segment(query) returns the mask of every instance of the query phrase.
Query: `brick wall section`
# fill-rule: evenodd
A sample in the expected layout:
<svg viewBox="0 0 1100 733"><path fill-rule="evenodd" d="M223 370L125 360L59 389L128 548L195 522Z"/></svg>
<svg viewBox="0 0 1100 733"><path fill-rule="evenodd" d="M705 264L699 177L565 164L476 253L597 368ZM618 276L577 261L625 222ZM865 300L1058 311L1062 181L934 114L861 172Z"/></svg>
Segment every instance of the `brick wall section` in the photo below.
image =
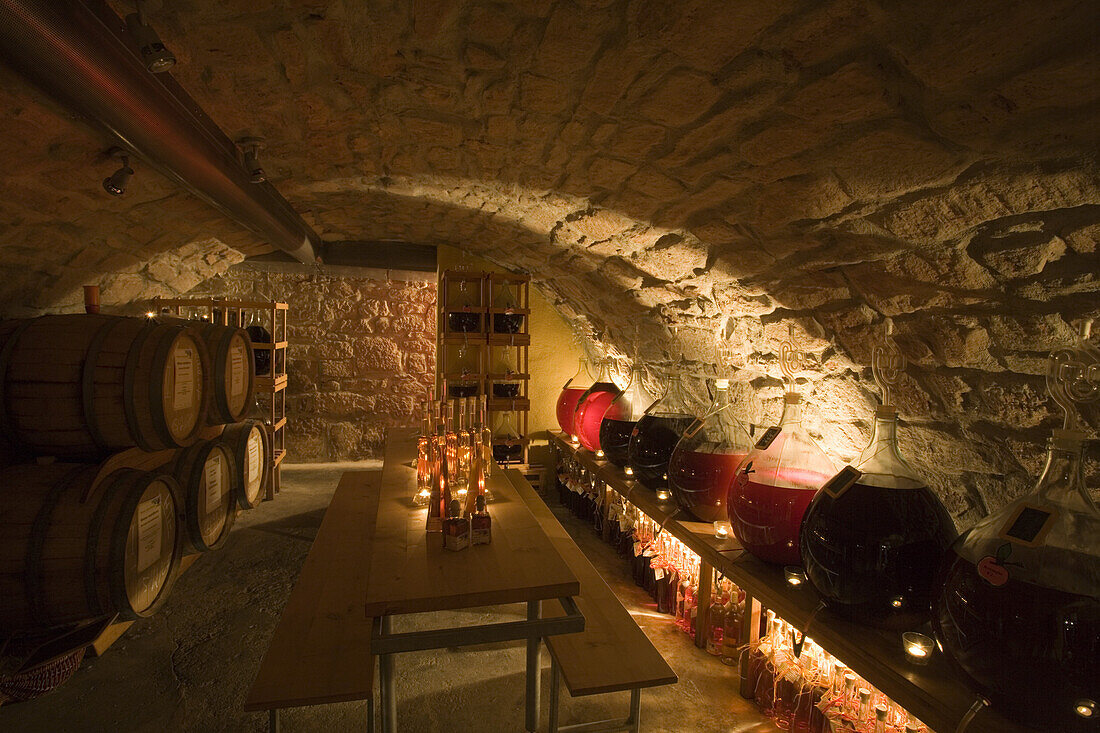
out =
<svg viewBox="0 0 1100 733"><path fill-rule="evenodd" d="M383 271L376 276L348 274L346 268L339 274L311 274L294 267L287 273L250 265L238 265L222 275L208 280L189 293L233 297L269 296L289 302L288 396L288 461L301 462L356 460L381 457L386 427L416 424L418 402L422 399L434 373L436 284L432 273L423 281L387 279Z"/></svg>

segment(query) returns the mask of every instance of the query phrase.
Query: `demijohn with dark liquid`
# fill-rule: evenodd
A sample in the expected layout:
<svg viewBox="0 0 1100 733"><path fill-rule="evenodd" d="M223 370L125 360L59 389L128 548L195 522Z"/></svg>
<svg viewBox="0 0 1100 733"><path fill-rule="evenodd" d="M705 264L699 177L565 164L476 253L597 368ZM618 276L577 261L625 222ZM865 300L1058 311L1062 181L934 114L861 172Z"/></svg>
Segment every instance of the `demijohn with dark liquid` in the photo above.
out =
<svg viewBox="0 0 1100 733"><path fill-rule="evenodd" d="M627 468L629 461L628 451L631 434L637 422L656 400L644 385L644 370L640 363L636 362L632 370L630 383L611 403L602 416L599 431L600 446L609 462L621 468Z"/></svg>
<svg viewBox="0 0 1100 733"><path fill-rule="evenodd" d="M695 399L689 396L683 388L680 376L674 372L669 378L665 395L651 405L632 430L628 450L628 459L635 478L654 491L667 486L669 462L673 452L684 431L704 408Z"/></svg>
<svg viewBox="0 0 1100 733"><path fill-rule="evenodd" d="M817 494L804 516L801 534L802 560L807 576L830 609L861 622L885 628L910 631L927 621L935 591L935 578L946 551L957 535L951 516L914 468L900 454L897 443L897 413L891 404L891 392L904 368L904 361L889 337L893 326L887 321L887 344L874 349L873 372L882 390L884 404L876 410L872 439L856 461L827 482Z"/></svg>
<svg viewBox="0 0 1100 733"><path fill-rule="evenodd" d="M1041 729L1075 733L1100 730L1100 507L1089 497L1082 470L1085 433L1078 430L1075 403L1088 402L1100 398L1100 353L1087 344L1087 324L1078 347L1055 352L1048 375L1048 389L1066 412L1066 428L1054 431L1044 469L1033 492L992 513L958 538L947 554L940 593L934 605L933 624L945 652L1002 714Z"/></svg>
<svg viewBox="0 0 1100 733"><path fill-rule="evenodd" d="M685 431L672 454L669 469L669 488L678 505L701 521L708 522L727 520L726 496L739 466L752 447L751 439L743 425L734 415L734 407L729 397L729 380L720 378L716 382L715 399L707 414L693 422Z"/></svg>

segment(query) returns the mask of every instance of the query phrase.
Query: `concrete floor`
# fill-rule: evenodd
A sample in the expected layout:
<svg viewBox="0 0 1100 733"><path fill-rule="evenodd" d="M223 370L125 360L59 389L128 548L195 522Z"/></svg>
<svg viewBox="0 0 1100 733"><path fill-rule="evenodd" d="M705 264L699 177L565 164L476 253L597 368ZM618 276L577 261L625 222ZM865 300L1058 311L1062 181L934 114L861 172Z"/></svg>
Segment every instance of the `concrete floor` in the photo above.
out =
<svg viewBox="0 0 1100 733"><path fill-rule="evenodd" d="M0 707L0 730L52 733L75 731L265 731L266 715L244 713L240 707L344 466L293 467L283 475L283 490L277 498L240 517L225 548L205 556L181 577L160 614L138 623L101 658L88 657L71 680L55 692L32 702ZM642 728L646 731L736 731L740 733L771 733L777 729L736 693L735 672L697 648L673 624L670 617L656 613L648 595L632 584L624 561L552 498L552 508L680 677L678 685L642 691ZM401 655L396 660L400 731L523 731L524 646L519 642ZM365 726L365 702L284 710L282 718L285 731L362 731ZM524 608L519 606L397 618L394 631L459 623L485 623L522 617ZM628 692L572 700L563 692L561 723L625 716ZM548 668L543 674L543 730L547 726Z"/></svg>

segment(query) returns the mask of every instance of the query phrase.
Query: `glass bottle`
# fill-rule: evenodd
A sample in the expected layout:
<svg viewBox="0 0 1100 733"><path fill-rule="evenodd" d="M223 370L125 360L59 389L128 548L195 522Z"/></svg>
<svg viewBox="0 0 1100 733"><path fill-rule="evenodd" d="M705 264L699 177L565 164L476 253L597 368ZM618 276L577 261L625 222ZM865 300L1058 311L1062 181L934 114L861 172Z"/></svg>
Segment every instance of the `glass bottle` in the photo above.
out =
<svg viewBox="0 0 1100 733"><path fill-rule="evenodd" d="M729 597L722 597L717 587L712 596L712 601L708 610L709 633L706 642L705 650L713 656L721 656L723 648L723 636L725 628L726 614L726 605Z"/></svg>
<svg viewBox="0 0 1100 733"><path fill-rule="evenodd" d="M599 431L599 444L609 462L621 468L629 468L628 450L631 434L638 421L656 400L644 385L644 373L642 365L636 362L633 368L629 384L609 405L602 416Z"/></svg>
<svg viewBox="0 0 1100 733"><path fill-rule="evenodd" d="M884 405L877 409L871 440L852 467L844 469L818 492L806 513L802 528L802 561L809 579L830 609L862 623L898 630L911 630L928 620L935 589L936 577L945 553L957 535L952 519L935 494L899 453L897 442L897 413L891 404L891 388L901 374L904 362L888 337L886 347L875 348L873 370L883 392Z"/></svg>
<svg viewBox="0 0 1100 733"><path fill-rule="evenodd" d="M1068 732L1095 731L1100 710L1100 522L1100 510L1090 497L1083 478L1082 459L1085 433L1072 429L1054 430L1044 469L1033 491L980 521L954 543L947 556L942 590L934 606L933 621L936 633L949 659L967 675L1002 714L1034 726Z"/></svg>
<svg viewBox="0 0 1100 733"><path fill-rule="evenodd" d="M475 302L469 290L467 279L461 279L459 285L456 302L451 304L451 310L448 314L448 326L451 332L464 333L473 333L481 330L481 314L477 311L481 304Z"/></svg>
<svg viewBox="0 0 1100 733"><path fill-rule="evenodd" d="M766 430L740 465L727 494L727 514L733 530L744 547L758 558L769 562L787 565L800 565L799 532L803 516L816 491L835 471L835 466L802 426L802 395L789 390L785 395L783 412L778 426Z"/></svg>
<svg viewBox="0 0 1100 733"><path fill-rule="evenodd" d="M470 543L470 523L467 517L462 516L462 505L458 499L453 499L448 506L447 516L443 522L442 530L445 549L456 551L466 549Z"/></svg>
<svg viewBox="0 0 1100 733"><path fill-rule="evenodd" d="M454 365L455 372L453 377L447 380L446 391L447 398L454 399L478 395L481 370L477 348L471 348L469 344L464 343L459 346Z"/></svg>
<svg viewBox="0 0 1100 733"><path fill-rule="evenodd" d="M253 310L250 314L249 322L245 329L252 344L270 344L274 341L271 332L260 322L257 311ZM256 376L265 376L270 375L273 349L260 347L253 350L253 357Z"/></svg>
<svg viewBox="0 0 1100 733"><path fill-rule="evenodd" d="M515 368L514 359L514 349L510 347L499 347L498 355L492 363L493 381L493 397L499 399L519 399L521 392L521 384L517 378L518 374Z"/></svg>
<svg viewBox="0 0 1100 733"><path fill-rule="evenodd" d="M504 310L493 314L493 329L495 333L504 334L518 334L522 330L524 315L517 313L519 309L513 289L513 285L506 283L502 283L498 287L493 300L493 308L497 310Z"/></svg>
<svg viewBox="0 0 1100 733"><path fill-rule="evenodd" d="M467 414L466 403L466 397L452 402L456 419L456 473L453 487L459 499L464 502L468 491L471 460L469 445L470 438L466 423Z"/></svg>
<svg viewBox="0 0 1100 733"><path fill-rule="evenodd" d="M475 511L470 515L471 537L471 543L475 545L480 544L491 544L491 517L488 512L486 506L485 495L478 493L475 504Z"/></svg>
<svg viewBox="0 0 1100 733"><path fill-rule="evenodd" d="M704 416L695 420L685 431L672 454L669 467L669 488L678 505L701 521L710 523L727 520L726 495L741 463L752 447L748 433L734 414L734 408L729 395L729 380L717 379L714 401Z"/></svg>
<svg viewBox="0 0 1100 733"><path fill-rule="evenodd" d="M431 417L429 401L425 401L422 408L421 427L417 440L417 488L413 503L418 506L423 506L427 504L431 491L431 442L434 437L434 432Z"/></svg>
<svg viewBox="0 0 1100 733"><path fill-rule="evenodd" d="M610 405L622 392L611 379L609 371L610 359L602 359L597 362L598 373L593 382L578 399L574 414L574 433L585 448L594 452L601 450L600 430L604 415Z"/></svg>
<svg viewBox="0 0 1100 733"><path fill-rule="evenodd" d="M435 438L430 442L431 456L431 488L426 515L426 532L441 532L445 509L444 500L447 493L445 489L447 473L446 460L446 438L445 425L442 420L435 420ZM439 405L440 401L433 402L433 412Z"/></svg>
<svg viewBox="0 0 1100 733"><path fill-rule="evenodd" d="M588 372L586 359L582 356L579 360L577 372L564 384L556 405L556 415L558 423L564 433L568 436L574 436L574 419L575 411L578 401L593 381Z"/></svg>
<svg viewBox="0 0 1100 733"><path fill-rule="evenodd" d="M485 476L490 478L495 463L492 448L492 430L489 422L489 418L487 408L487 397L481 394L478 407L479 415L478 421L481 427L480 439L479 442L482 455L482 463Z"/></svg>
<svg viewBox="0 0 1100 733"><path fill-rule="evenodd" d="M735 589L731 591L724 618L721 658L722 663L728 666L734 666L738 664L740 642L743 620L743 603L739 598L740 592Z"/></svg>
<svg viewBox="0 0 1100 733"><path fill-rule="evenodd" d="M519 462L522 458L522 452L523 448L520 437L514 423L511 411L503 412L496 428L493 432L492 444L492 452L494 460L499 464Z"/></svg>
<svg viewBox="0 0 1100 733"><path fill-rule="evenodd" d="M629 464L636 479L652 490L662 489L667 487L669 464L672 454L684 430L692 423L703 408L698 401L684 390L679 374L674 372L669 377L666 393L648 408L632 430L628 451Z"/></svg>

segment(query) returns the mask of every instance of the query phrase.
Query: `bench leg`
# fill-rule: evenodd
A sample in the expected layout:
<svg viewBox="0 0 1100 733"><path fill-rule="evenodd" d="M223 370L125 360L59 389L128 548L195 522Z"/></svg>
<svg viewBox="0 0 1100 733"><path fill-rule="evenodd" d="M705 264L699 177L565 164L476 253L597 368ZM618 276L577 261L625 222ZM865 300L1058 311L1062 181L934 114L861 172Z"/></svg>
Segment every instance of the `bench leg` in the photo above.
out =
<svg viewBox="0 0 1100 733"><path fill-rule="evenodd" d="M379 655L379 678L382 733L396 733L396 701L394 685L394 662L392 654ZM380 628L381 634L386 635L390 634L392 629L392 620L390 616L385 615L380 618Z"/></svg>
<svg viewBox="0 0 1100 733"><path fill-rule="evenodd" d="M640 729L640 696L641 690L635 687L631 692L630 712L627 721L628 730L632 733L639 733Z"/></svg>
<svg viewBox="0 0 1100 733"><path fill-rule="evenodd" d="M280 727L279 713L278 709L271 709L269 712L269 733L280 733L281 728Z"/></svg>
<svg viewBox="0 0 1100 733"><path fill-rule="evenodd" d="M551 655L551 670L550 689L549 712L549 733L558 733L558 724L560 693L560 671L555 659Z"/></svg>
<svg viewBox="0 0 1100 733"><path fill-rule="evenodd" d="M367 728L366 726L367 733L374 733L375 727L375 715L373 689L366 702L367 704Z"/></svg>
<svg viewBox="0 0 1100 733"><path fill-rule="evenodd" d="M529 733L537 733L539 722L540 695L541 637L534 636L527 639L526 678L526 691L525 730ZM541 612L541 601L530 601L527 605L527 620L538 620ZM383 733L396 733L390 730Z"/></svg>

